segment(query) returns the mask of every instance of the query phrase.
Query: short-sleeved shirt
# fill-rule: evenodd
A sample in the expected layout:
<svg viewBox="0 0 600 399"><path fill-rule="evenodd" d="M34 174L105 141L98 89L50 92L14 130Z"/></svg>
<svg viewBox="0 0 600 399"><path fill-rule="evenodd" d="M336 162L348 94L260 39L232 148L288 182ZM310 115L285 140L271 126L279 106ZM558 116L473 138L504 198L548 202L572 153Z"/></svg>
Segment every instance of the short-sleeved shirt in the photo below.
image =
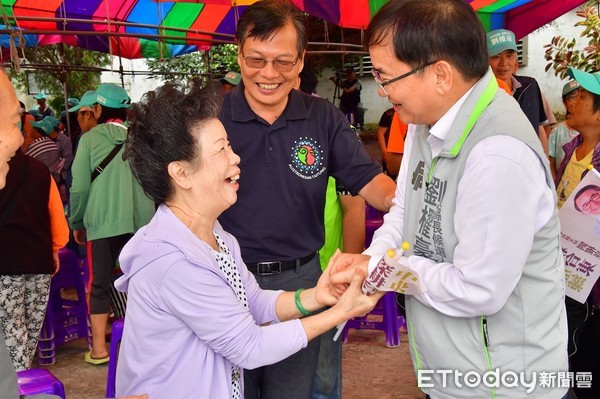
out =
<svg viewBox="0 0 600 399"><path fill-rule="evenodd" d="M577 160L576 154L575 150L572 154L559 183L556 189L557 190L558 200L557 205L559 210L568 198L581 180L581 177L583 173L591 163L594 151L592 149L584 158Z"/></svg>
<svg viewBox="0 0 600 399"><path fill-rule="evenodd" d="M545 112L541 92L538 83L534 78L526 76L521 76L513 75L513 96L519 104L522 110L527 117L537 133L539 126L548 124L548 120Z"/></svg>
<svg viewBox="0 0 600 399"><path fill-rule="evenodd" d="M390 133L389 140L387 146L387 151L391 153L404 154L404 139L406 136L408 127L403 123L400 120L397 114L394 113L391 124L390 129Z"/></svg>
<svg viewBox="0 0 600 399"><path fill-rule="evenodd" d="M304 257L319 250L324 244L323 214L328 177L333 176L350 192L355 195L381 171L379 164L370 157L342 113L326 100L304 94L294 90L289 94L287 106L281 116L271 125L259 116L251 109L244 96L244 87L241 83L236 89L226 94L220 118L227 132L233 149L241 158L240 166L241 170L237 202L218 218L224 228L238 238L245 263L253 263L261 261L290 260Z"/></svg>
<svg viewBox="0 0 600 399"><path fill-rule="evenodd" d="M387 147L389 141L390 129L392 123L392 119L394 115L394 112L392 107L384 112L380 118L380 120L378 126L383 128L387 128L384 134L384 138L386 146Z"/></svg>
<svg viewBox="0 0 600 399"><path fill-rule="evenodd" d="M565 155L565 153L562 147L567 143L571 141L573 138L579 134L579 132L571 128L563 121L555 126L550 133L548 140L549 156L555 159L555 165L556 169L558 169Z"/></svg>

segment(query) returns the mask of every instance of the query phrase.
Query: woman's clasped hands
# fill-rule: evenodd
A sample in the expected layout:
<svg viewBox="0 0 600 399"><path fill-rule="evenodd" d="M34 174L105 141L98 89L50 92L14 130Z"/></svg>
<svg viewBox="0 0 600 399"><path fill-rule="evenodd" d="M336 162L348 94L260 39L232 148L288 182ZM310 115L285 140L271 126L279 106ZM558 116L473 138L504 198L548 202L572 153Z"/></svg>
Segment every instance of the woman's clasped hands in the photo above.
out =
<svg viewBox="0 0 600 399"><path fill-rule="evenodd" d="M364 281L368 274L368 262L371 256L359 254L341 253L338 249L330 260L326 269L320 279L315 290L316 299L319 303L336 307L354 317L363 316L370 312L385 292L379 292L368 296L364 294L361 289Z"/></svg>

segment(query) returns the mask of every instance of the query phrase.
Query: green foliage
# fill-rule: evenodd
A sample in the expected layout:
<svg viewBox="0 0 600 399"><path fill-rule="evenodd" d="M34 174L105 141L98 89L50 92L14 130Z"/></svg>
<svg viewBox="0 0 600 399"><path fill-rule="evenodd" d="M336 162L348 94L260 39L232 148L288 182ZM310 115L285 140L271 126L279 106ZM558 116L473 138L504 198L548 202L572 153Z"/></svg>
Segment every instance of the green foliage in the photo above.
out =
<svg viewBox="0 0 600 399"><path fill-rule="evenodd" d="M594 0L588 2L585 6L581 7L575 14L583 20L576 22L574 27L584 27L579 37L587 41L587 46L583 47L583 50L576 49L577 43L577 39L560 36L555 36L549 44L545 45L545 59L550 62L546 65L546 71L553 67L555 76L559 76L564 80L567 76L567 69L570 67L590 72L600 70L600 19L598 15L598 7L600 4L600 0Z"/></svg>
<svg viewBox="0 0 600 399"><path fill-rule="evenodd" d="M223 75L231 70L239 72L239 66L237 62L237 44L223 44L213 47L207 51L201 51L173 58L161 59L147 59L146 63L149 69L153 73L149 76L154 79L161 78L168 81L175 81L186 82L195 78L200 78L209 79L214 75Z"/></svg>
<svg viewBox="0 0 600 399"><path fill-rule="evenodd" d="M8 70L9 76L20 91L27 93L29 88L28 75L31 74L39 89L54 96L49 102L56 111L64 109L64 99L63 84L66 83L67 92L69 97L80 98L87 90L94 89L100 82L100 69L108 65L110 60L110 55L71 46L58 44L24 49L25 60L22 64L20 72L16 72L13 67ZM34 69L25 68L29 63Z"/></svg>

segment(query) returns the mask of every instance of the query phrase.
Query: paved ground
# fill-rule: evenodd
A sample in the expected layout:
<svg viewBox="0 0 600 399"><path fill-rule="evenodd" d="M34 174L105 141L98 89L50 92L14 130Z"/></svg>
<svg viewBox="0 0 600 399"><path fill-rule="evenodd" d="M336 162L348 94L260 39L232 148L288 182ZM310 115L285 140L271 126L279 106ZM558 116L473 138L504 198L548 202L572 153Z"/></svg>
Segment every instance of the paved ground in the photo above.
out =
<svg viewBox="0 0 600 399"><path fill-rule="evenodd" d="M408 351L406 334L402 334L400 347L386 348L384 333L377 331L357 331L351 330L348 340L343 347L343 399L363 399L367 398L382 399L421 399L425 396L416 388L416 383ZM97 399L104 398L106 379L107 367L89 365L82 360L87 349L87 345L85 339L80 339L58 348L56 364L47 367L64 383L68 399Z"/></svg>

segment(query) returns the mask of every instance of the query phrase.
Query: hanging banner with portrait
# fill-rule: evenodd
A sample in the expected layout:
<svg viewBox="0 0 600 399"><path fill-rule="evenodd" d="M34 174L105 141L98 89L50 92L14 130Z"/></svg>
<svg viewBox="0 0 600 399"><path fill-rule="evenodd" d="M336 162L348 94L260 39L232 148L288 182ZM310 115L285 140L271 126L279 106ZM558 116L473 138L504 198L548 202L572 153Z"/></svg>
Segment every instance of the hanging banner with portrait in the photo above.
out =
<svg viewBox="0 0 600 399"><path fill-rule="evenodd" d="M584 303L589 295L600 275L600 174L593 168L581 181L567 199L559 211L559 216L561 224L561 239L562 249L565 260L565 273L566 295L579 302Z"/></svg>

